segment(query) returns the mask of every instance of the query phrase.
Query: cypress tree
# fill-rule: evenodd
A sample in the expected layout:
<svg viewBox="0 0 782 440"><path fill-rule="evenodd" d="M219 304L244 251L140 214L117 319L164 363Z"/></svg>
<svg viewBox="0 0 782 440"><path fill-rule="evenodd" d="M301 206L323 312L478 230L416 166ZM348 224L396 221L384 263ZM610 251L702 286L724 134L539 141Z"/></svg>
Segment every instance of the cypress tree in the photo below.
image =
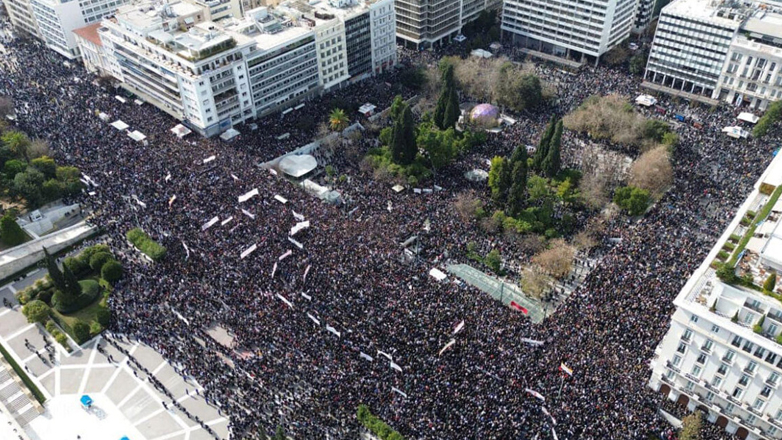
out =
<svg viewBox="0 0 782 440"><path fill-rule="evenodd" d="M561 163L560 149L563 126L562 120L557 122L555 133L550 142L547 155L544 160L542 166L543 170L548 177L553 177L560 171Z"/></svg>
<svg viewBox="0 0 782 440"><path fill-rule="evenodd" d="M445 111L443 118L443 126L441 129L446 129L455 127L457 121L460 114L459 104L458 97L456 92L455 87L451 87Z"/></svg>
<svg viewBox="0 0 782 440"><path fill-rule="evenodd" d="M533 169L540 171L543 161L548 154L548 147L555 130L556 119L553 114L541 138L537 149L533 158Z"/></svg>
<svg viewBox="0 0 782 440"><path fill-rule="evenodd" d="M527 176L528 171L527 166L527 160L526 147L518 146L512 156L515 160L512 166L512 173L511 178L512 182L508 196L508 210L512 216L517 216L523 208L526 198Z"/></svg>
<svg viewBox="0 0 782 440"><path fill-rule="evenodd" d="M62 272L60 270L54 258L50 255L45 247L43 249L45 255L45 259L50 277L56 288L63 291L66 287Z"/></svg>
<svg viewBox="0 0 782 440"><path fill-rule="evenodd" d="M392 131L391 149L392 159L396 164L407 165L412 163L415 158L417 151L412 113L408 104L403 104L400 115L394 123Z"/></svg>
<svg viewBox="0 0 782 440"><path fill-rule="evenodd" d="M81 293L81 286L79 283L77 278L67 265L64 265L63 275L65 287L66 288L62 291L64 295L63 298L65 300L66 304L71 302L77 298Z"/></svg>
<svg viewBox="0 0 782 440"><path fill-rule="evenodd" d="M445 123L445 116L447 107L451 97L451 92L454 88L454 70L453 65L449 64L444 67L442 74L441 92L434 112L433 119L436 126L441 129L444 129L448 127Z"/></svg>

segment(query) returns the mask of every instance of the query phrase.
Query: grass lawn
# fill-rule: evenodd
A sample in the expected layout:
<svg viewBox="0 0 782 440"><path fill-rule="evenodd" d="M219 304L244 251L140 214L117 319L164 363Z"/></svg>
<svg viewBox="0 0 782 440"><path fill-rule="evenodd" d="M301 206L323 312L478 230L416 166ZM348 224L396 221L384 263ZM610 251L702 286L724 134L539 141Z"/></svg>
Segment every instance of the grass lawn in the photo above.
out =
<svg viewBox="0 0 782 440"><path fill-rule="evenodd" d="M73 331L73 327L77 322L82 321L88 324L88 325L97 320L97 314L100 309L106 307L109 294L109 291L104 291L95 301L86 307L70 314L62 314L53 308L51 309L52 317L72 339L77 340Z"/></svg>

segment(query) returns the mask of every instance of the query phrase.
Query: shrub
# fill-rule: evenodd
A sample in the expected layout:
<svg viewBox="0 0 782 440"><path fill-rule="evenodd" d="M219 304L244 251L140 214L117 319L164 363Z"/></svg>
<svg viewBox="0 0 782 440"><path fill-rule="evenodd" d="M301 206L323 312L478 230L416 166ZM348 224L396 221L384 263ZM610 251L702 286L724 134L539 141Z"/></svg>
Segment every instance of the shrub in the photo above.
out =
<svg viewBox="0 0 782 440"><path fill-rule="evenodd" d="M633 216L642 215L646 210L650 202L650 197L649 192L642 189L630 186L626 186L617 189L614 196L613 201L621 208Z"/></svg>
<svg viewBox="0 0 782 440"><path fill-rule="evenodd" d="M111 254L111 250L109 246L105 244L98 244L91 246L84 249L79 253L78 257L85 261L89 262L93 255L97 253L107 253Z"/></svg>
<svg viewBox="0 0 782 440"><path fill-rule="evenodd" d="M762 182L759 188L759 192L765 195L770 195L774 192L775 188L775 186L764 182L763 184Z"/></svg>
<svg viewBox="0 0 782 440"><path fill-rule="evenodd" d="M361 424L365 426L371 433L382 440L404 440L403 436L394 430L387 424L376 416L372 414L367 406L362 404L358 408L357 417Z"/></svg>
<svg viewBox="0 0 782 440"><path fill-rule="evenodd" d="M105 263L112 259L113 259L111 253L105 252L99 252L92 255L89 259L89 266L92 270L97 272L101 270Z"/></svg>
<svg viewBox="0 0 782 440"><path fill-rule="evenodd" d="M728 241L723 245L723 249L725 249L729 251L733 251L735 248L735 244Z"/></svg>
<svg viewBox="0 0 782 440"><path fill-rule="evenodd" d="M44 323L49 317L50 313L50 309L48 305L42 301L38 300L34 300L29 302L23 307L22 312L27 319L31 323Z"/></svg>
<svg viewBox="0 0 782 440"><path fill-rule="evenodd" d="M502 261L500 253L497 249L492 249L486 256L484 259L484 263L491 269L496 273L499 273L501 266Z"/></svg>
<svg viewBox="0 0 782 440"><path fill-rule="evenodd" d="M731 234L729 238L729 240L733 242L737 242L741 240L741 236L735 234Z"/></svg>
<svg viewBox="0 0 782 440"><path fill-rule="evenodd" d="M145 233L139 228L134 228L126 234L127 239L140 251L150 257L154 261L158 261L164 257L166 253L166 248L154 241Z"/></svg>
<svg viewBox="0 0 782 440"><path fill-rule="evenodd" d="M81 286L81 293L76 297L72 303L68 304L63 302L61 292L57 291L54 295L52 300L52 304L55 309L61 313L68 314L82 309L90 305L97 299L101 292L101 288L98 282L91 279L79 281L79 285Z"/></svg>
<svg viewBox="0 0 782 440"><path fill-rule="evenodd" d="M81 344L87 341L90 337L90 326L82 321L77 321L73 326L73 334L78 344Z"/></svg>
<svg viewBox="0 0 782 440"><path fill-rule="evenodd" d="M109 326L111 314L109 309L105 307L100 307L96 313L96 317L97 321L101 326L105 327Z"/></svg>
<svg viewBox="0 0 782 440"><path fill-rule="evenodd" d="M728 264L723 264L717 269L716 273L719 279L723 282L729 284L735 284L739 279L735 272L734 267Z"/></svg>
<svg viewBox="0 0 782 440"><path fill-rule="evenodd" d="M13 247L25 242L27 240L27 236L20 226L19 226L14 217L6 213L0 220L0 240L7 245Z"/></svg>
<svg viewBox="0 0 782 440"><path fill-rule="evenodd" d="M775 101L769 105L764 115L762 116L753 129L752 133L754 137L764 137L773 124L777 122L782 116L782 101Z"/></svg>
<svg viewBox="0 0 782 440"><path fill-rule="evenodd" d="M90 269L89 264L89 260L85 261L80 257L68 257L63 260L63 265L68 267L75 276L80 277L86 275Z"/></svg>
<svg viewBox="0 0 782 440"><path fill-rule="evenodd" d="M769 292L773 291L776 285L776 273L772 272L765 281L763 285L764 290Z"/></svg>
<svg viewBox="0 0 782 440"><path fill-rule="evenodd" d="M54 292L53 289L49 288L49 289L42 290L38 293L37 298L39 300L45 303L49 304L51 301Z"/></svg>
<svg viewBox="0 0 782 440"><path fill-rule="evenodd" d="M96 321L92 321L89 327L91 337L92 336L94 336L100 333L103 329L103 328L100 323Z"/></svg>
<svg viewBox="0 0 782 440"><path fill-rule="evenodd" d="M724 251L721 250L718 254L717 257L722 260L724 261L728 259L729 255L728 252Z"/></svg>
<svg viewBox="0 0 782 440"><path fill-rule="evenodd" d="M58 330L55 330L52 334L55 340L68 350L70 351L70 346L68 343L68 339L66 335Z"/></svg>
<svg viewBox="0 0 782 440"><path fill-rule="evenodd" d="M108 261L102 266L101 271L101 277L111 284L113 285L115 283L122 277L123 273L123 269L120 263L113 259Z"/></svg>

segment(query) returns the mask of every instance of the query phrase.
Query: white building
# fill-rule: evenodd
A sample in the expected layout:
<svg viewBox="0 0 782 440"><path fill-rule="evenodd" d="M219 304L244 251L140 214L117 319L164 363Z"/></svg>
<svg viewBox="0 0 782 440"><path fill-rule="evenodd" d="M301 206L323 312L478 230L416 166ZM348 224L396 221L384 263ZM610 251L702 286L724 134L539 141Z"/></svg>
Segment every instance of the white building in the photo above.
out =
<svg viewBox="0 0 782 440"><path fill-rule="evenodd" d="M578 3L578 7L574 7L574 2L567 0L505 0L503 6L502 31L512 37L512 41L530 49L561 56L583 60L587 56L597 58L629 37L635 18L637 0L596 0Z"/></svg>
<svg viewBox="0 0 782 440"><path fill-rule="evenodd" d="M722 67L721 74L712 97L738 105L742 104L763 110L771 102L782 99L782 14L758 10L744 22L731 44L726 60Z"/></svg>
<svg viewBox="0 0 782 440"><path fill-rule="evenodd" d="M669 331L656 349L649 386L692 411L700 408L710 421L743 438L754 439L782 439L782 339L782 302L755 289L722 283L711 266L721 252L741 254L737 268L739 274L751 277L753 284L761 286L770 273L779 269L762 257L770 255L768 245L774 246L773 257L778 257L782 251L779 241L774 241L776 231L782 231L782 202L771 203L769 194L760 193L760 188L779 188L782 183L782 154L772 162L731 224L704 261L688 281L674 302L676 310L672 317ZM740 222L750 211L764 217L743 251L734 248L747 229ZM781 290L778 286L774 291L778 296Z"/></svg>
<svg viewBox="0 0 782 440"><path fill-rule="evenodd" d="M90 24L98 22L107 16L113 14L117 7L128 2L130 0L71 0L67 1L53 0L11 0L6 3L11 21L14 26L43 41L49 47L69 59L77 58L79 54L74 36L72 31Z"/></svg>
<svg viewBox="0 0 782 440"><path fill-rule="evenodd" d="M121 7L113 18L105 20L97 30L97 43L87 28L77 31L78 40L85 54L84 62L88 69L107 72L129 90L178 119L202 135L212 136L245 121L294 106L311 96L373 73L379 73L396 64L396 52L390 49L394 41L392 0L380 0L372 3L336 3L311 5L303 2L285 3L272 10L263 7L247 12L241 19L227 18L219 22L210 21L207 9L190 2L165 3L151 2ZM356 17L367 17L360 22L367 27L348 40L345 23ZM350 57L354 48L366 47L366 57Z"/></svg>
<svg viewBox="0 0 782 440"><path fill-rule="evenodd" d="M639 0L637 7L634 26L633 27L633 32L640 33L646 29L654 17L655 8L658 1L664 1L662 0Z"/></svg>
<svg viewBox="0 0 782 440"><path fill-rule="evenodd" d="M429 47L447 42L460 33L463 25L477 18L482 11L499 8L502 0L444 0L438 1L416 0L395 0L397 37L405 44L420 48Z"/></svg>

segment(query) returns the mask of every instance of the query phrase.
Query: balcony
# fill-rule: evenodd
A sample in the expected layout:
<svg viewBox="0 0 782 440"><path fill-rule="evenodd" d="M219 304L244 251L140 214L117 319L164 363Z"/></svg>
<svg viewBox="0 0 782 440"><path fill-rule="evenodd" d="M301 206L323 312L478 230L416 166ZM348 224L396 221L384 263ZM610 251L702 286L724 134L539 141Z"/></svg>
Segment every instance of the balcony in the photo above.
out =
<svg viewBox="0 0 782 440"><path fill-rule="evenodd" d="M733 359L735 358L724 356L722 358L722 362L728 365L733 365L734 360Z"/></svg>
<svg viewBox="0 0 782 440"><path fill-rule="evenodd" d="M766 378L765 384L773 388L776 388L778 384L778 381L772 381L769 377L767 380Z"/></svg>
<svg viewBox="0 0 782 440"><path fill-rule="evenodd" d="M747 367L743 369L743 371L744 373L749 375L753 377L754 377L755 373L755 369L751 369L748 367Z"/></svg>
<svg viewBox="0 0 782 440"><path fill-rule="evenodd" d="M711 354L712 352L712 348L705 345L704 345L700 347L700 349L701 351L707 354Z"/></svg>

